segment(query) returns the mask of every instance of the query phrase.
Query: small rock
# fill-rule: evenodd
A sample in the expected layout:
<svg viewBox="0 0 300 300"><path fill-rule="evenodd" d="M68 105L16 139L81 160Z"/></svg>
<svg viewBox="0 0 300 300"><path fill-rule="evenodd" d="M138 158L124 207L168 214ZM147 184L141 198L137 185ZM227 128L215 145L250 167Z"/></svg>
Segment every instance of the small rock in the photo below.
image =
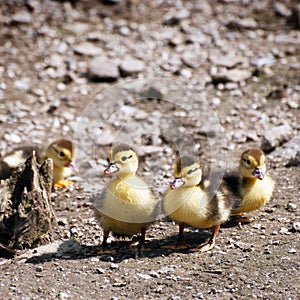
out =
<svg viewBox="0 0 300 300"><path fill-rule="evenodd" d="M252 60L251 63L251 64L260 69L261 68L264 66L273 66L275 63L276 62L273 56L274 55L269 55L267 56Z"/></svg>
<svg viewBox="0 0 300 300"><path fill-rule="evenodd" d="M190 13L188 9L182 8L176 12L172 12L168 13L167 14L164 18L163 23L163 25L175 25L179 24L179 22L189 17L190 15Z"/></svg>
<svg viewBox="0 0 300 300"><path fill-rule="evenodd" d="M61 292L59 293L57 298L61 300L64 300L69 298L70 297L68 293L64 292Z"/></svg>
<svg viewBox="0 0 300 300"><path fill-rule="evenodd" d="M266 152L270 152L276 148L277 147L286 142L292 137L293 131L292 127L291 127L287 121L283 125L277 126L270 129L266 131L261 140L261 149Z"/></svg>
<svg viewBox="0 0 300 300"><path fill-rule="evenodd" d="M110 268L111 269L118 269L119 267L119 265L114 263L111 263Z"/></svg>
<svg viewBox="0 0 300 300"><path fill-rule="evenodd" d="M75 23L68 24L63 28L66 30L71 32L75 34L81 35L89 31L89 25L86 23L75 22Z"/></svg>
<svg viewBox="0 0 300 300"><path fill-rule="evenodd" d="M288 229L284 227L281 227L279 231L279 233L289 235L290 233Z"/></svg>
<svg viewBox="0 0 300 300"><path fill-rule="evenodd" d="M289 249L288 253L292 254L296 254L297 253L296 249L292 248L290 249Z"/></svg>
<svg viewBox="0 0 300 300"><path fill-rule="evenodd" d="M86 42L78 45L73 48L74 53L81 55L91 56L95 56L102 55L103 53L102 49L98 47L91 43Z"/></svg>
<svg viewBox="0 0 300 300"><path fill-rule="evenodd" d="M155 278L159 278L160 276L156 271L152 270L150 273L150 276Z"/></svg>
<svg viewBox="0 0 300 300"><path fill-rule="evenodd" d="M183 63L187 66L191 68L196 68L200 66L202 62L206 59L206 57L202 56L191 51L187 51L183 53L182 58Z"/></svg>
<svg viewBox="0 0 300 300"><path fill-rule="evenodd" d="M219 66L223 66L228 68L232 68L238 65L246 62L245 58L237 56L227 55L211 55L210 54L209 59L212 63L213 64Z"/></svg>
<svg viewBox="0 0 300 300"><path fill-rule="evenodd" d="M29 13L25 11L20 11L22 12L19 12L13 15L11 19L13 23L22 24L26 24L31 23L32 19L30 14Z"/></svg>
<svg viewBox="0 0 300 300"><path fill-rule="evenodd" d="M125 281L117 280L117 281L113 283L113 287L122 287L127 285L127 282Z"/></svg>
<svg viewBox="0 0 300 300"><path fill-rule="evenodd" d="M151 279L152 277L151 276L147 274L137 273L136 276L141 278L144 279Z"/></svg>
<svg viewBox="0 0 300 300"><path fill-rule="evenodd" d="M291 157L287 165L286 166L288 167L295 166L299 167L300 165L300 151L297 151L294 156Z"/></svg>
<svg viewBox="0 0 300 300"><path fill-rule="evenodd" d="M297 205L293 203L289 202L286 208L286 210L290 211L291 212L295 212L297 208Z"/></svg>
<svg viewBox="0 0 300 300"><path fill-rule="evenodd" d="M283 17L290 17L292 13L291 10L289 10L283 3L276 1L275 1L273 5L273 8L276 14Z"/></svg>
<svg viewBox="0 0 300 300"><path fill-rule="evenodd" d="M35 270L37 271L35 272L42 272L43 271L43 267L41 266L37 266Z"/></svg>
<svg viewBox="0 0 300 300"><path fill-rule="evenodd" d="M119 70L117 66L114 62L114 61L103 58L95 58L89 62L87 71L88 75L88 78L92 81L98 82L103 81L107 81L109 82L114 81L118 79L120 75Z"/></svg>
<svg viewBox="0 0 300 300"><path fill-rule="evenodd" d="M299 102L295 100L291 99L288 99L287 104L289 108L293 109L297 109L299 106Z"/></svg>
<svg viewBox="0 0 300 300"><path fill-rule="evenodd" d="M292 227L293 231L296 232L300 232L300 222L293 222Z"/></svg>
<svg viewBox="0 0 300 300"><path fill-rule="evenodd" d="M229 21L226 26L230 29L255 29L257 26L258 25L254 18L245 18L243 19L237 19Z"/></svg>
<svg viewBox="0 0 300 300"><path fill-rule="evenodd" d="M123 60L120 66L120 71L122 76L126 76L141 72L145 69L145 65L143 61L131 58L126 58L128 59Z"/></svg>
<svg viewBox="0 0 300 300"><path fill-rule="evenodd" d="M212 72L211 74L212 80L214 83L227 82L242 82L248 79L252 76L252 73L248 70L230 69L232 70L228 70L217 72Z"/></svg>
<svg viewBox="0 0 300 300"><path fill-rule="evenodd" d="M96 271L97 274L104 274L105 272L106 271L102 268L97 268Z"/></svg>
<svg viewBox="0 0 300 300"><path fill-rule="evenodd" d="M29 91L30 90L30 86L28 82L24 80L16 80L14 83L14 85L17 89L25 91Z"/></svg>

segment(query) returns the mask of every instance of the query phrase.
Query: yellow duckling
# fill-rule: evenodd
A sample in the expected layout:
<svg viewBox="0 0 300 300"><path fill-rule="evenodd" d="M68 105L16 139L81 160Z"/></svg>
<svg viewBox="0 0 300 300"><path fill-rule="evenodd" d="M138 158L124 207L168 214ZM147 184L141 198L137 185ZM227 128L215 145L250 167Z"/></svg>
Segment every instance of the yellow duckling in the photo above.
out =
<svg viewBox="0 0 300 300"><path fill-rule="evenodd" d="M251 148L242 153L239 168L239 174L226 174L223 179L225 184L228 189L238 200L238 205L233 208L232 213L232 219L244 223L251 222L254 218L246 218L242 216L245 213L258 209L269 201L272 196L275 185L274 181L270 176L266 175L265 155L263 151L257 148Z"/></svg>
<svg viewBox="0 0 300 300"><path fill-rule="evenodd" d="M141 177L136 175L138 168L138 157L131 147L126 144L118 144L109 152L109 166L104 170L104 174L108 175L116 173L117 177L109 182L103 194L99 197L94 197L94 202L96 210L96 216L104 232L102 246L102 250L106 250L107 241L110 231L117 235L131 235L141 233L141 238L138 247L139 251L145 243L146 231L149 225L153 223L157 216L157 203L151 190Z"/></svg>
<svg viewBox="0 0 300 300"><path fill-rule="evenodd" d="M213 233L209 241L193 249L195 251L207 251L211 249L215 246L215 241L221 224L228 220L232 207L232 202L229 198L225 197L225 193L213 189L209 189L210 184L207 180L202 183L202 171L199 163L194 158L183 156L185 157L178 158L174 166L174 172L175 180L170 184L171 189L165 195L163 201L163 210L165 215L179 224L179 232L178 241L175 247L171 246L170 248L176 248L188 247L188 244L185 243L183 233L186 224L198 228L213 228Z"/></svg>
<svg viewBox="0 0 300 300"><path fill-rule="evenodd" d="M74 149L73 144L71 141L64 139L60 139L51 143L46 149L42 149L37 146L25 146L17 148L3 157L0 161L0 179L5 179L11 176L13 171L20 163L24 163L27 158L35 151L39 163L41 163L48 158L51 158L53 161L53 182L54 186L59 187L64 187L72 182L65 180L65 179L73 174L75 170L75 167L72 161L74 157Z"/></svg>

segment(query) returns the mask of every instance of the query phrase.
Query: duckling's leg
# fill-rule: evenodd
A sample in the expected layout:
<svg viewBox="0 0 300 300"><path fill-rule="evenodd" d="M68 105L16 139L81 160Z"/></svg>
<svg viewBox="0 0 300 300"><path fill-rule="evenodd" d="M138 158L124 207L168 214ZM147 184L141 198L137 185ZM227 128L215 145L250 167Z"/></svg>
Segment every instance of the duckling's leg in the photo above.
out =
<svg viewBox="0 0 300 300"><path fill-rule="evenodd" d="M180 223L179 226L179 230L178 239L176 243L174 244L166 245L161 248L163 248L175 250L186 249L190 247L190 246L186 241L184 235L184 231L185 225L184 223Z"/></svg>
<svg viewBox="0 0 300 300"><path fill-rule="evenodd" d="M102 243L99 250L98 251L99 254L108 253L113 253L113 254L117 252L114 250L107 250L107 241L110 231L111 230L104 230L103 239Z"/></svg>
<svg viewBox="0 0 300 300"><path fill-rule="evenodd" d="M219 231L220 227L220 225L215 225L217 226L213 226L213 232L211 237L209 241L203 244L202 244L195 248L194 248L190 250L196 252L198 251L205 252L210 250L214 248L215 244L215 241Z"/></svg>

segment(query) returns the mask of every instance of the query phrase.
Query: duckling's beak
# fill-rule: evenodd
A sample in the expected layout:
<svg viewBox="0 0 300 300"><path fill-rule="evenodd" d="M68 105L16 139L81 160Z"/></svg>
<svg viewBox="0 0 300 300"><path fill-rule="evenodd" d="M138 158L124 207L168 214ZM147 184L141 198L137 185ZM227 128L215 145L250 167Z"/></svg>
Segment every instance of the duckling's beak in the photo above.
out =
<svg viewBox="0 0 300 300"><path fill-rule="evenodd" d="M170 184L170 188L173 189L179 188L180 186L184 185L185 182L180 178L175 178L175 180Z"/></svg>
<svg viewBox="0 0 300 300"><path fill-rule="evenodd" d="M66 167L71 169L72 173L74 174L78 172L78 170L75 165L72 161L71 159L68 164L67 163Z"/></svg>
<svg viewBox="0 0 300 300"><path fill-rule="evenodd" d="M253 174L257 179L262 180L263 180L264 176L264 174L262 170L258 167L256 167L253 173Z"/></svg>
<svg viewBox="0 0 300 300"><path fill-rule="evenodd" d="M116 165L115 163L110 163L108 167L104 170L104 174L107 175L117 172L119 169Z"/></svg>

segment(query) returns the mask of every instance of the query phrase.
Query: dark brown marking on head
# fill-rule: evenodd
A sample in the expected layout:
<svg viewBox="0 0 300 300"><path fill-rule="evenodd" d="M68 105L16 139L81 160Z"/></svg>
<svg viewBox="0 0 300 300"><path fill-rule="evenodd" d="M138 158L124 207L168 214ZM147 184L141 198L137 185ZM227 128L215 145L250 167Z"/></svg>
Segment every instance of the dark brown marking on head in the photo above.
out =
<svg viewBox="0 0 300 300"><path fill-rule="evenodd" d="M112 148L111 153L113 157L118 153L123 151L127 151L131 150L134 151L129 145L124 143L121 143L116 145Z"/></svg>
<svg viewBox="0 0 300 300"><path fill-rule="evenodd" d="M179 157L176 161L176 162L175 166L174 171L179 174L184 168L192 165L196 163L200 164L199 163L195 158L188 156L182 156L184 157Z"/></svg>
<svg viewBox="0 0 300 300"><path fill-rule="evenodd" d="M244 151L241 157L244 157L246 155L251 156L255 159L258 164L260 164L261 160L261 157L265 155L263 151L258 148L249 148L251 149L247 149L245 152Z"/></svg>
<svg viewBox="0 0 300 300"><path fill-rule="evenodd" d="M64 139L61 139L57 140L51 143L49 146L50 148L52 145L56 145L62 148L64 148L68 150L73 154L74 148L72 141Z"/></svg>

